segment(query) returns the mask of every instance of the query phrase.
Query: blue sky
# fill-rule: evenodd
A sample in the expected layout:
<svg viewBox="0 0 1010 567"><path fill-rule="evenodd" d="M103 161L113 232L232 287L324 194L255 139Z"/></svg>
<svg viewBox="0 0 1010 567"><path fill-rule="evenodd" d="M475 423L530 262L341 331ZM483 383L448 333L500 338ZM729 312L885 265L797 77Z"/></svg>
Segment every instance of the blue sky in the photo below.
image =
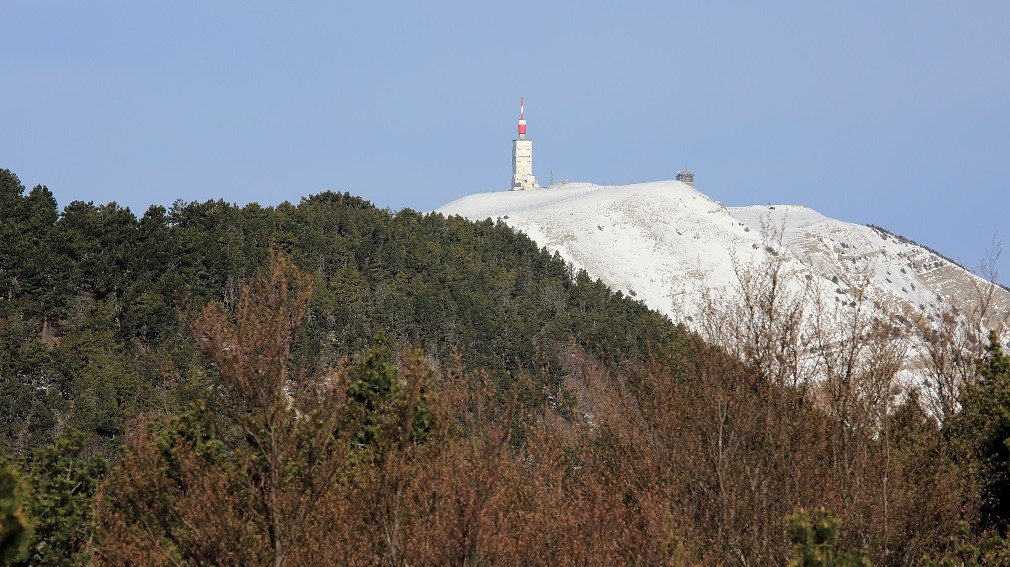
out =
<svg viewBox="0 0 1010 567"><path fill-rule="evenodd" d="M728 205L799 202L841 220L882 225L976 268L995 235L1009 247L1000 264L1001 281L1010 282L1010 131L1010 1L658 2L163 2L54 2L17 0L3 3L0 42L0 166L15 171L27 187L45 183L63 206L74 200L121 203L140 215L151 204L213 199L271 205L330 189L358 194L383 207L429 210L463 195L508 187L518 99L525 95L537 177L612 183L671 179L678 169L692 169L699 189Z"/></svg>

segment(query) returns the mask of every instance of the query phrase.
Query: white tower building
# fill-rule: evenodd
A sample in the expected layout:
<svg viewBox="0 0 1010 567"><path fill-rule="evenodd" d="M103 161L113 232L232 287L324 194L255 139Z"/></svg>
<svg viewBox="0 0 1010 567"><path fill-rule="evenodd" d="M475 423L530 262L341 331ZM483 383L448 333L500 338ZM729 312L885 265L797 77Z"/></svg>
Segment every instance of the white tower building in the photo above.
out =
<svg viewBox="0 0 1010 567"><path fill-rule="evenodd" d="M539 185L533 174L532 161L532 140L526 139L526 122L524 116L524 101L521 97L520 108L520 115L518 125L518 138L513 140L512 161L513 168L512 183L512 191L523 190L540 189Z"/></svg>

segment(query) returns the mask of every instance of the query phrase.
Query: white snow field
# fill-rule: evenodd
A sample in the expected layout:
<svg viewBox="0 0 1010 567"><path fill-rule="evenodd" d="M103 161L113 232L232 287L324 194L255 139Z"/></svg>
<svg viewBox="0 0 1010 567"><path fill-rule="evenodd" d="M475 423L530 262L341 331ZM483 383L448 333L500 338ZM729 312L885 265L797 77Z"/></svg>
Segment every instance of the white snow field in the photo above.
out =
<svg viewBox="0 0 1010 567"><path fill-rule="evenodd" d="M816 300L833 310L851 303L856 289L865 289L864 314L873 317L932 318L956 308L961 314L973 311L978 289L986 289L985 281L919 245L871 227L833 220L803 206L756 206L727 208L686 184L674 180L621 186L601 186L585 183L571 183L537 191L484 193L464 197L439 208L436 212L478 220L499 218L552 252L556 251L567 261L610 286L644 302L648 306L690 326L707 296L732 301L740 294L736 270L767 261L771 253L782 254L783 272L788 274L787 289L798 291L812 286ZM1010 309L1010 292L996 288L996 313L1005 315Z"/></svg>
<svg viewBox="0 0 1010 567"><path fill-rule="evenodd" d="M529 192L507 192L470 195L437 210L447 215L457 214L473 220L496 217L523 232L540 245L557 252L577 269L584 268L592 277L601 279L610 286L643 301L649 306L678 320L695 312L699 288L719 290L734 281L733 264L728 260L731 252L744 259L753 254L752 244L760 241L760 235L732 217L725 208L683 183L665 182L611 187L584 184Z"/></svg>

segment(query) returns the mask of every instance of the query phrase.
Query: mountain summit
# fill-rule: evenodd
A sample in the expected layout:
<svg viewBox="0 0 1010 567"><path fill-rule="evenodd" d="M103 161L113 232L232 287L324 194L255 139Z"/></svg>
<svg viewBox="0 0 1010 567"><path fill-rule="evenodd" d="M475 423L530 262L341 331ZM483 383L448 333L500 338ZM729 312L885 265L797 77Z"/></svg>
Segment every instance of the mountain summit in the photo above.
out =
<svg viewBox="0 0 1010 567"><path fill-rule="evenodd" d="M831 219L804 206L786 205L727 207L678 180L617 186L571 183L536 192L483 193L460 198L436 210L446 215L459 215L474 220L497 217L595 278L638 299L654 309L689 326L708 300L735 301L741 294L741 272L774 260L781 264L787 290L813 290L811 299L834 310L858 303L873 316L899 320L938 320L946 314L978 313L983 302L990 316L1010 311L1010 292L992 285L935 252L885 230Z"/></svg>

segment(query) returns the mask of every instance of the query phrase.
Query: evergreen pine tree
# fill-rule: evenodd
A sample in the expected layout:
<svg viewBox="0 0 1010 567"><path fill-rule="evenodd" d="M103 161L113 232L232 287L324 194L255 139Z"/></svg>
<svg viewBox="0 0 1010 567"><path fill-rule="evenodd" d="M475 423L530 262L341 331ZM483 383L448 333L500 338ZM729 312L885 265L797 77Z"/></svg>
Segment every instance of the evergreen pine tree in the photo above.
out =
<svg viewBox="0 0 1010 567"><path fill-rule="evenodd" d="M996 334L991 332L987 357L980 367L978 385L965 385L961 397L962 411L955 422L955 430L968 445L980 465L982 492L981 514L983 527L996 529L1005 535L1010 521L1010 421L1010 358L1005 354Z"/></svg>
<svg viewBox="0 0 1010 567"><path fill-rule="evenodd" d="M28 493L27 485L13 466L9 464L1 464L0 469L0 564L6 564L18 560L26 555L28 543L31 538L31 528L28 520L25 506Z"/></svg>
<svg viewBox="0 0 1010 567"><path fill-rule="evenodd" d="M793 553L788 563L788 567L871 567L871 562L863 552L841 552L836 549L840 525L822 506L811 513L801 507L787 518L786 532L793 547Z"/></svg>

